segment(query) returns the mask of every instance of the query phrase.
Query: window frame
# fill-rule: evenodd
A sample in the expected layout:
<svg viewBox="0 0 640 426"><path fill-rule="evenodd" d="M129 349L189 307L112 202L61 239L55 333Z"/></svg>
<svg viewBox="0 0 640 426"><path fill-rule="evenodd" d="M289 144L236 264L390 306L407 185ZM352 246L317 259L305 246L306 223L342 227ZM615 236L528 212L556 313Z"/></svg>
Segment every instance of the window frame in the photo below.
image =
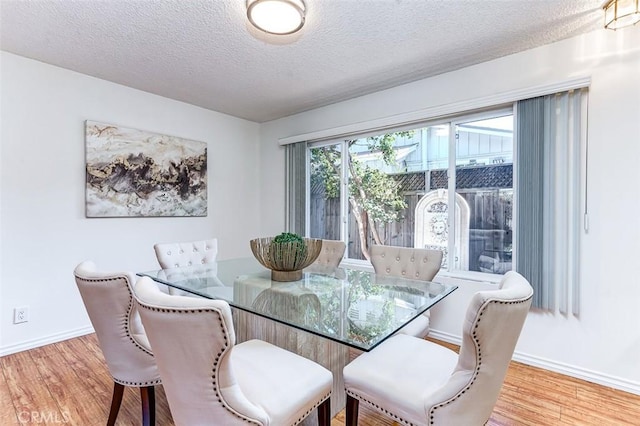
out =
<svg viewBox="0 0 640 426"><path fill-rule="evenodd" d="M508 115L512 115L513 119L513 129L515 129L516 119L516 102L511 104L498 106L492 108L457 116L450 121L449 136L449 145L448 190L448 205L455 205L456 187L457 146L456 131L456 126L467 122L493 118ZM494 283L500 282L504 275L485 272L475 271L467 271L450 267L449 269L440 271L442 275L457 278L474 281L488 281ZM455 265L454 258L456 252L452 249L455 243L456 237L455 233L460 231L453 226L453 232L449 231L448 252L449 257L448 261L448 265ZM515 152L517 144L514 132L512 136L514 155L512 159L512 164L515 171L517 166L516 161ZM449 209L448 223L455 223L455 209ZM517 217L514 210L512 229L515 230L517 225ZM514 252L514 260L512 260L512 271L515 267L515 258L518 254ZM513 185L515 200L516 194L515 173Z"/></svg>
<svg viewBox="0 0 640 426"><path fill-rule="evenodd" d="M436 117L412 123L384 128L326 139L307 142L306 185L310 188L310 162L312 149L335 145L340 145L341 159L340 210L341 214L340 227L340 239L348 245L349 228L349 210L348 193L349 181L348 156L344 155L348 149L347 141L356 138L363 138L405 130L413 130L429 127L447 125L449 130L448 163L448 187L449 205L455 204L456 144L456 138L455 129L458 124L510 115L513 115L514 127L516 118L515 103L503 103L503 104L485 108L479 110L462 112L441 117ZM466 271L459 269L450 268L442 269L439 274L441 276L479 282L498 283L504 275L477 271ZM365 260L349 258L347 249L342 264L361 269L373 270L370 262ZM456 227L450 225L448 244L449 261L447 265L454 265L453 258L455 254L455 233L459 232ZM306 191L305 221L306 237L310 235L310 213L311 191ZM450 209L448 223L454 224L455 209ZM512 163L515 169L515 156ZM515 151L515 135L513 142ZM514 230L515 228L515 213L514 215Z"/></svg>
<svg viewBox="0 0 640 426"><path fill-rule="evenodd" d="M577 186L573 191L578 191L575 203L566 214L577 214L580 231L577 235L588 232L588 170L589 133L588 128L590 76L581 76L575 78L483 96L384 117L372 119L280 138L278 140L279 145L295 144L301 142L305 144L323 141L339 141L347 138L360 137L388 132L401 128L414 128L443 119L452 119L465 113L478 112L495 108L500 105L515 104L513 114L516 127L520 126L520 103L534 98L561 94L564 92L581 91L581 102L575 106L580 108L579 158L575 159L577 167L581 170ZM556 310L555 305L558 294L566 296L561 298L560 303L571 304L571 313L578 315L580 310L579 254L570 253L566 256L572 261L571 270L577 274L573 282L559 281L559 288L555 285L548 291L554 305L550 307L538 306L542 309L553 310L569 314L568 305ZM517 163L523 149L518 130L514 129L513 152L514 165L513 178L514 190L513 201L514 205L512 220L514 230L513 247L520 247L518 232L522 225L524 214L517 210L524 200L516 193L522 183L519 178L520 170L525 165ZM477 281L488 285L500 281L504 276L483 273L456 271L453 274L443 270L439 275L447 280L456 280L462 283ZM356 260L345 260L344 264L369 270L373 269L369 262ZM518 258L517 253L513 252L512 263L516 267L529 256ZM544 293L545 286L538 283L535 291ZM288 208L292 194L288 191L286 197L286 208ZM287 219L298 212L286 210ZM571 246L579 249L581 245L576 239ZM287 180L291 171L287 162ZM293 150L287 149L287 155ZM291 226L289 219L286 226ZM346 235L341 239L346 242Z"/></svg>

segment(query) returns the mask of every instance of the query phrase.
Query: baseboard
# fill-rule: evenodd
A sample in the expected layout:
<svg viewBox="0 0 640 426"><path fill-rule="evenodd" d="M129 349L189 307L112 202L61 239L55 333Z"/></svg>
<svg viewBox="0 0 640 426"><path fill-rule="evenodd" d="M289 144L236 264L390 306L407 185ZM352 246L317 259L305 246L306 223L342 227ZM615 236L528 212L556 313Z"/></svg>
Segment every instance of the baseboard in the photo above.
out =
<svg viewBox="0 0 640 426"><path fill-rule="evenodd" d="M638 382L582 368L532 355L517 351L513 355L513 360L532 366L537 367L587 381L616 389L638 395L640 395L640 383ZM457 345L461 345L461 337L456 335L435 330L430 330L429 337Z"/></svg>
<svg viewBox="0 0 640 426"><path fill-rule="evenodd" d="M438 331L439 330L430 329L429 332L428 337L443 341L449 343L459 345L461 344L461 337L459 336L444 332Z"/></svg>
<svg viewBox="0 0 640 426"><path fill-rule="evenodd" d="M0 347L0 356L4 356L54 343L89 334L94 332L94 329L90 326L84 327L35 339L8 346Z"/></svg>
<svg viewBox="0 0 640 426"><path fill-rule="evenodd" d="M605 374L590 370L516 351L513 356L513 360L526 364L562 374L613 388L638 395L640 395L640 383L627 379ZM81 328L7 346L0 348L0 356L4 356L38 347L89 334L95 332L91 326L87 326ZM461 345L461 337L453 334L431 329L429 333L429 337L457 345Z"/></svg>

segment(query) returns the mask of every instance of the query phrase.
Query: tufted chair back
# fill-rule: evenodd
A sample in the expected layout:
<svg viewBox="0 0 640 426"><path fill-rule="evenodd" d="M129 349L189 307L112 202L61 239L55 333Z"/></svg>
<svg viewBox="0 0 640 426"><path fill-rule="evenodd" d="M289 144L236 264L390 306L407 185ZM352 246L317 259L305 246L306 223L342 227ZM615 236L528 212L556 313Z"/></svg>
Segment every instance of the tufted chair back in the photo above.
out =
<svg viewBox="0 0 640 426"><path fill-rule="evenodd" d="M343 257L346 249L346 245L343 241L333 240L322 240L322 249L317 259L313 263L313 265L330 268L337 268Z"/></svg>
<svg viewBox="0 0 640 426"><path fill-rule="evenodd" d="M206 240L189 242L175 243L158 243L154 245L155 254L162 269L165 269L210 263L215 261L218 253L217 238Z"/></svg>
<svg viewBox="0 0 640 426"><path fill-rule="evenodd" d="M111 273L97 272L94 262L86 261L78 265L74 271L76 283L96 334L110 373L116 383L135 387L148 386L161 383L153 354L133 300L132 286L136 279L130 272L117 272Z"/></svg>
<svg viewBox="0 0 640 426"><path fill-rule="evenodd" d="M468 307L463 325L463 338L457 364L447 383L427 398L424 405L427 409L427 417L433 419L431 424L482 424L478 419L488 420L499 395L512 356L532 301L533 289L525 278L516 272L510 271L505 274L498 290L482 291L475 294Z"/></svg>
<svg viewBox="0 0 640 426"><path fill-rule="evenodd" d="M439 250L435 250L378 245L375 245L370 248L371 262L374 268L376 275L391 276L417 280L431 281L438 272L441 266L443 253ZM399 333L421 338L426 337L430 329L430 311L428 310L422 314L399 330Z"/></svg>
<svg viewBox="0 0 640 426"><path fill-rule="evenodd" d="M370 247L371 262L377 275L386 275L417 280L431 281L440 269L443 255L441 250L435 250L378 245L374 245Z"/></svg>
<svg viewBox="0 0 640 426"><path fill-rule="evenodd" d="M339 273L337 270L342 259L347 245L343 241L333 240L322 240L322 246L321 251L317 259L312 264L305 268L305 272L320 273L329 275Z"/></svg>
<svg viewBox="0 0 640 426"><path fill-rule="evenodd" d="M136 285L136 299L143 322L154 350L173 419L178 426L219 424L227 426L252 424L267 425L297 424L290 419L301 419L327 399L331 390L332 377L330 372L308 360L264 342L252 340L237 345L230 307L226 301L169 295L160 291L156 283L143 276ZM316 369L323 378L322 387L315 383L309 370ZM262 383L265 373L275 377L278 383ZM304 365L298 371L283 373L283 368L296 367L301 361ZM309 398L308 403L300 403L290 409L296 398ZM293 391L282 397L281 392L287 392L290 387ZM301 377L300 383L294 383L296 376ZM324 407L326 411L330 407L327 402ZM314 392L322 396L315 399Z"/></svg>

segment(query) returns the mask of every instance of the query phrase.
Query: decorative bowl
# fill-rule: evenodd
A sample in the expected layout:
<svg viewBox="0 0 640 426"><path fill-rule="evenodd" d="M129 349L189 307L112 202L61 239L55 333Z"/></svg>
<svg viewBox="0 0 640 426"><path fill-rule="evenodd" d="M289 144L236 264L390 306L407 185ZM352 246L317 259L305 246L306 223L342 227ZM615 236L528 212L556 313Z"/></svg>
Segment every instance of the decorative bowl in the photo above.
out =
<svg viewBox="0 0 640 426"><path fill-rule="evenodd" d="M322 240L318 239L302 238L301 241L281 242L274 241L275 237L268 237L254 239L249 242L254 256L264 267L271 270L271 279L275 281L288 282L302 279L302 269L308 266L316 260L320 253L322 246Z"/></svg>

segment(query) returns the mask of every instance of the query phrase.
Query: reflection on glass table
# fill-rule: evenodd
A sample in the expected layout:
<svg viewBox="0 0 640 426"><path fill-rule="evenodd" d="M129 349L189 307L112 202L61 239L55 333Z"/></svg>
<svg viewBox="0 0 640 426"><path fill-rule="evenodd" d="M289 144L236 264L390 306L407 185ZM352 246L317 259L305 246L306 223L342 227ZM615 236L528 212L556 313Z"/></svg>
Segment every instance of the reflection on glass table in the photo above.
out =
<svg viewBox="0 0 640 426"><path fill-rule="evenodd" d="M364 351L369 351L426 310L454 291L458 287L436 283L378 276L371 272L353 269L340 268L318 272L304 272L302 280L291 282L278 282L270 280L270 271L264 268L253 258L216 261L211 264L138 273L138 275L150 277L158 282L196 296L225 300L234 308L267 318Z"/></svg>

